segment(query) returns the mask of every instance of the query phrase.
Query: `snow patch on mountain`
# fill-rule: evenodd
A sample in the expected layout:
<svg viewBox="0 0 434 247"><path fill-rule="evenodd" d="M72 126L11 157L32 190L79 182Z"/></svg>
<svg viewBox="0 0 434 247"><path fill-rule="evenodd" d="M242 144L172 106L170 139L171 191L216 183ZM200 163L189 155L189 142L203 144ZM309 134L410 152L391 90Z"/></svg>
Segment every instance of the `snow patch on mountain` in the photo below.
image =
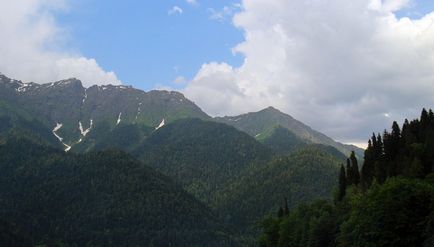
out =
<svg viewBox="0 0 434 247"><path fill-rule="evenodd" d="M56 123L56 125L52 131L55 136L65 147L64 151L66 152L70 151L70 150L72 147L63 142L63 138L58 135L57 132L57 131L61 129L63 125L62 123Z"/></svg>
<svg viewBox="0 0 434 247"><path fill-rule="evenodd" d="M118 116L118 118L116 124L117 125L119 125L122 120L121 118L122 114L122 112L120 112Z"/></svg>
<svg viewBox="0 0 434 247"><path fill-rule="evenodd" d="M142 103L139 103L136 116L135 119L136 120L137 120L139 115L140 115L141 111L141 107Z"/></svg>
<svg viewBox="0 0 434 247"><path fill-rule="evenodd" d="M22 93L27 91L27 89L31 86L30 83L21 83L20 86L15 90L18 92Z"/></svg>
<svg viewBox="0 0 434 247"><path fill-rule="evenodd" d="M85 102L87 98L87 91L86 93L87 89L88 88L85 88L84 93L84 97L82 101L82 103L86 103Z"/></svg>
<svg viewBox="0 0 434 247"><path fill-rule="evenodd" d="M156 130L157 130L164 126L165 124L165 119L163 118L161 122L155 129Z"/></svg>
<svg viewBox="0 0 434 247"><path fill-rule="evenodd" d="M90 122L90 127L88 129L84 129L82 125L81 121L79 121L79 127L82 137L87 137L85 136L89 133L93 126L93 119L91 119Z"/></svg>
<svg viewBox="0 0 434 247"><path fill-rule="evenodd" d="M56 132L61 128L62 128L63 124L59 123L56 123L56 125L54 129L52 131L56 138L61 142L63 141L63 138L59 136Z"/></svg>

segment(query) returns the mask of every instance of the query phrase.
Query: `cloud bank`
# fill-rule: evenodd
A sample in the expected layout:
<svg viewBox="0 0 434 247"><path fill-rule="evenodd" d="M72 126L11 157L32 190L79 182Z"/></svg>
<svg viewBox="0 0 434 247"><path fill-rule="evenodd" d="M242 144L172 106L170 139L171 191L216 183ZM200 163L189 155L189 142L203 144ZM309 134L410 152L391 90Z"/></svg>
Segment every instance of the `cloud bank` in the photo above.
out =
<svg viewBox="0 0 434 247"><path fill-rule="evenodd" d="M400 120L406 117L417 117L422 107L434 107L434 12L418 19L398 18L393 13L411 4L409 0L331 0L327 1L285 0L242 0L242 10L233 17L233 24L244 32L244 41L233 48L234 52L243 54L245 58L244 63L237 69L225 63L212 62L204 64L193 80L184 88L184 93L193 100L207 112L213 115L232 115L250 111L255 111L270 105L275 106L323 132L341 141L354 143L367 140L372 132L388 128L392 120Z"/></svg>
<svg viewBox="0 0 434 247"><path fill-rule="evenodd" d="M26 81L32 81L41 83L50 82L73 77L80 79L86 87L95 84L122 84L115 74L116 73L104 71L94 59L87 58L75 52L69 50L62 47L68 34L67 32L59 27L55 20L54 14L58 11L66 11L68 7L67 0L22 0L18 1L0 1L0 7L1 11L0 20L0 72L10 77Z"/></svg>

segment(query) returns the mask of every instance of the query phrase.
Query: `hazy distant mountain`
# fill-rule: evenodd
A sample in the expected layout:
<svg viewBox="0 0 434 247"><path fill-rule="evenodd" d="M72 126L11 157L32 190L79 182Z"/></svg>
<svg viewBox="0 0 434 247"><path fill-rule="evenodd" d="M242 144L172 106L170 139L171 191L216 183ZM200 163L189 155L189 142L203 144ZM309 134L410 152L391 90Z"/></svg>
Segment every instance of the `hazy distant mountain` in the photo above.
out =
<svg viewBox="0 0 434 247"><path fill-rule="evenodd" d="M215 120L233 126L238 129L245 132L259 140L264 140L273 135L273 131L281 131L277 126L286 128L296 136L307 143L314 143L332 146L348 156L353 149L361 157L363 157L363 150L352 145L346 145L335 141L329 137L319 132L314 130L308 126L288 115L272 107L269 107L258 112L254 112L231 117L221 117L215 118Z"/></svg>

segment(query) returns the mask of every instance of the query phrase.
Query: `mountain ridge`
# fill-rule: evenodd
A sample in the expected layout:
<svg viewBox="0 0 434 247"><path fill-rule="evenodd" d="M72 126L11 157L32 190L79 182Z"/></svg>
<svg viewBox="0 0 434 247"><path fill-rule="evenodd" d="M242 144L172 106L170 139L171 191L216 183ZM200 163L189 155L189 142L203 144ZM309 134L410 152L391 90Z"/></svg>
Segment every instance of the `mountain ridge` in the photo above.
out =
<svg viewBox="0 0 434 247"><path fill-rule="evenodd" d="M5 90L0 90L0 96L11 103L24 106L51 129L65 147L65 150L69 150L86 139L87 135L98 125L107 122L111 130L121 123L138 124L157 129L163 125L184 118L196 118L224 123L232 126L258 139L264 139L261 135L271 131L278 125L287 129L305 142L321 144L333 146L343 153L348 155L353 149L359 157L363 157L363 150L355 146L340 143L287 114L271 106L256 112L251 112L235 116L216 117L212 118L193 102L188 99L181 93L176 91L152 90L147 92L126 85L95 85L85 88L79 79L73 78L50 83L39 84L32 82L27 83L9 78L4 75L0 74L0 86Z"/></svg>
<svg viewBox="0 0 434 247"><path fill-rule="evenodd" d="M74 78L46 84L26 83L5 77L3 74L0 78L0 97L17 107L23 107L40 119L58 135L65 146L73 146L82 141L95 125L104 122L108 122L111 128L123 122L143 124L157 128L162 123L169 123L178 119L189 118L209 119L210 117L192 102L178 92L160 91L154 90L147 92L129 86L97 85L85 88L80 81Z"/></svg>
<svg viewBox="0 0 434 247"><path fill-rule="evenodd" d="M215 120L233 126L238 129L247 133L257 139L263 139L262 135L272 131L275 127L280 126L287 129L293 133L298 137L308 143L312 143L328 145L336 148L344 154L349 155L353 150L357 153L359 157L363 157L363 149L357 147L353 145L347 145L336 141L324 134L318 131L313 129L309 126L287 114L271 106L256 112L251 112L235 116L216 117Z"/></svg>

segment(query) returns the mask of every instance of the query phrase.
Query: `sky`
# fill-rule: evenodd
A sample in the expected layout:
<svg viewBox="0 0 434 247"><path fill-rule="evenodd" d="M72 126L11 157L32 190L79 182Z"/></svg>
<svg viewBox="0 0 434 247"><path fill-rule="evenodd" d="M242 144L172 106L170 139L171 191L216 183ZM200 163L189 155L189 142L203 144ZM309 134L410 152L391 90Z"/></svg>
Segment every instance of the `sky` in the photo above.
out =
<svg viewBox="0 0 434 247"><path fill-rule="evenodd" d="M423 107L434 107L434 0L331 0L327 1L285 0L162 0L155 1L127 0L120 1L108 0L0 0L0 72L15 79L45 83L72 77L80 79L86 87L95 84L127 84L143 90L164 89L181 91L211 116L236 115L273 106L339 141L363 145L373 132L380 132L391 125L391 121L416 118Z"/></svg>

